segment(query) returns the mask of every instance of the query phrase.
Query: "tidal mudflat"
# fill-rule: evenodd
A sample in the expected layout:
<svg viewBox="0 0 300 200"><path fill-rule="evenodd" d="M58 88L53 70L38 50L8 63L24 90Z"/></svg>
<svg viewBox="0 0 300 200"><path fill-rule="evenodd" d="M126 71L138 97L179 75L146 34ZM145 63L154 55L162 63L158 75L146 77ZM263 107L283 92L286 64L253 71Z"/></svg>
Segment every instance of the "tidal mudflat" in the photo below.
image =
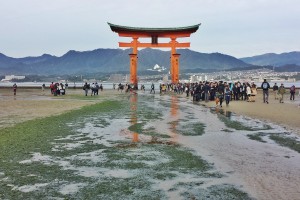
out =
<svg viewBox="0 0 300 200"><path fill-rule="evenodd" d="M206 107L199 103L194 103L189 99L172 95L152 95L144 93L137 94L118 94L113 98L107 98L76 110L68 111L60 115L31 120L19 123L13 126L0 129L0 199L295 199L299 198L300 190L298 186L300 179L300 141L298 136L275 124L269 123L228 112L224 109Z"/></svg>

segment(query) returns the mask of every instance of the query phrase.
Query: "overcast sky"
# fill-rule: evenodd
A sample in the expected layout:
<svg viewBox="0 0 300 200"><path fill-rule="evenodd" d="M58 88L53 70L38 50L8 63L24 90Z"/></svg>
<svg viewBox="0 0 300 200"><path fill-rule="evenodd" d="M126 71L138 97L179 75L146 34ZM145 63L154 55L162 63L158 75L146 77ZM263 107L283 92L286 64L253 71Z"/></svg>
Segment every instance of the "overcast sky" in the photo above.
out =
<svg viewBox="0 0 300 200"><path fill-rule="evenodd" d="M230 55L238 58L269 53L279 53L295 51L300 51L300 0L0 0L0 53L12 57L38 56L45 53L57 56L61 56L70 50L83 51L88 51L100 48L118 48L118 41L128 41L128 38L121 38L108 27L107 22L120 25L139 27L177 27L194 25L200 23L201 25L197 32L180 41L191 41L191 50L206 53L217 52Z"/></svg>

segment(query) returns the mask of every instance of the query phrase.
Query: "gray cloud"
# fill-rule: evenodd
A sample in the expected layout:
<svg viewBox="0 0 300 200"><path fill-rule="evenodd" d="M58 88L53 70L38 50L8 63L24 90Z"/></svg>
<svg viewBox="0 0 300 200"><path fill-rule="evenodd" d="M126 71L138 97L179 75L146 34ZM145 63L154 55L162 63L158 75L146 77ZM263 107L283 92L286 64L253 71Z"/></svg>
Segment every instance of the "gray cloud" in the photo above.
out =
<svg viewBox="0 0 300 200"><path fill-rule="evenodd" d="M0 21L1 27L0 52L13 57L34 56L46 53L59 56L71 49L81 51L99 48L118 48L118 41L125 41L129 39L119 37L109 29L107 22L130 26L153 27L171 27L184 26L202 23L200 29L185 41L191 41L191 49L202 52L218 52L238 57L255 55L270 52L280 53L282 52L300 50L300 42L297 38L300 34L300 29L298 25L300 18L300 1L294 0L281 1L277 0L200 0L189 0L185 1L179 0L117 0L105 1L89 0L85 1L79 0L28 0L24 1L14 0L0 0Z"/></svg>

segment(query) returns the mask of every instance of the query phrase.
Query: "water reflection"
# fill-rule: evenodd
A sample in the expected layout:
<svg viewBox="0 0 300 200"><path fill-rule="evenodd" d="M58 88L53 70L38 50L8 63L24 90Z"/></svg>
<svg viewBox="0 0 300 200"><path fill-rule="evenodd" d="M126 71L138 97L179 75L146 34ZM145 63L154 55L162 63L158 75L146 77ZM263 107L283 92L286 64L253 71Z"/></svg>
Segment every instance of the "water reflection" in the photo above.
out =
<svg viewBox="0 0 300 200"><path fill-rule="evenodd" d="M138 95L136 94L131 94L130 97L130 102L131 118L131 125L134 126L137 124L137 105ZM138 133L134 131L132 140L133 142L137 142L139 141L138 137Z"/></svg>
<svg viewBox="0 0 300 200"><path fill-rule="evenodd" d="M231 111L227 111L227 110L220 109L219 113L225 116L230 119L231 119L232 113Z"/></svg>
<svg viewBox="0 0 300 200"><path fill-rule="evenodd" d="M216 107L216 108L213 107L209 109L212 111L210 112L223 115L228 118L231 119L232 115L232 112L230 111L225 110L221 108Z"/></svg>

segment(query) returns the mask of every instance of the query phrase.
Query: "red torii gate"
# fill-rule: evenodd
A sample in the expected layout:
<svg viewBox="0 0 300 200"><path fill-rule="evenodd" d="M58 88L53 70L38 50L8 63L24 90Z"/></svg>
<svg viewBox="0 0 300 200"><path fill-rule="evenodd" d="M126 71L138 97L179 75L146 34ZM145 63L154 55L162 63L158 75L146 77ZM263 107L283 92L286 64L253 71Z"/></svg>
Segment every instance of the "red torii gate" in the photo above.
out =
<svg viewBox="0 0 300 200"><path fill-rule="evenodd" d="M177 38L188 37L193 33L196 32L201 24L191 26L171 28L148 28L134 27L122 26L108 23L112 31L117 33L121 37L131 37L133 41L129 43L123 42L119 42L119 47L129 47L133 49L132 54L129 54L130 58L130 81L136 86L138 82L137 77L137 59L138 47L145 48L171 48L171 61L170 59L171 64L170 71L172 83L178 83L179 79L179 56L181 55L176 53L176 48L185 48L190 47L190 42L180 43L176 41ZM158 40L159 37L164 38L169 38L172 40L168 43L159 43ZM137 40L140 38L151 38L151 43L142 43Z"/></svg>

